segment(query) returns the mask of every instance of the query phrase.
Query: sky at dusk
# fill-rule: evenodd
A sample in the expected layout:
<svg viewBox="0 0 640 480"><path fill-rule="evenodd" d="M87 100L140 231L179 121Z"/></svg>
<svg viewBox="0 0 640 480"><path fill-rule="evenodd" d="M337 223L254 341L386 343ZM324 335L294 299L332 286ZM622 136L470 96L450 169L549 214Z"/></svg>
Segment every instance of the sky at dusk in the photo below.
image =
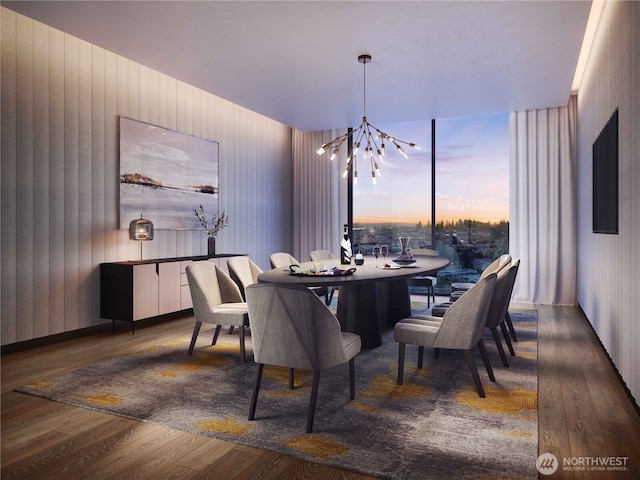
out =
<svg viewBox="0 0 640 480"><path fill-rule="evenodd" d="M473 219L495 223L509 218L509 158L508 113L441 119L436 120L436 221L464 219ZM358 181L354 188L354 222L359 223L373 223L382 222L407 223L429 222L431 213L431 121L424 121L387 125L373 125L391 136L420 145L422 150L405 147L409 160L403 157L387 144L384 163L378 163L382 176L373 185L370 164L359 157L357 165Z"/></svg>

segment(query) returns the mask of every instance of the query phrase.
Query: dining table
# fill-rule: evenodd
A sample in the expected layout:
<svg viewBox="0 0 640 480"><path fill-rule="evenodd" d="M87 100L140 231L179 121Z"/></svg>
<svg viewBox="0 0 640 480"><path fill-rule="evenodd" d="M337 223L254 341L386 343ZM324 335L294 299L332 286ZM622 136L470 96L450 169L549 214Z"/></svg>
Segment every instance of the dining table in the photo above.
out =
<svg viewBox="0 0 640 480"><path fill-rule="evenodd" d="M366 256L362 265L349 264L344 266L339 259L324 260L319 262L304 262L299 264L299 268L276 268L261 273L257 279L259 283L268 283L309 287L319 286L338 287L338 299L336 315L343 331L360 334L362 348L375 348L382 344L382 329L393 327L399 320L411 316L411 306L409 288L409 279L418 275L436 275L438 271L450 264L446 257L425 255L414 255L415 262L408 265L397 265L390 259L384 260ZM337 274L327 274L330 270Z"/></svg>

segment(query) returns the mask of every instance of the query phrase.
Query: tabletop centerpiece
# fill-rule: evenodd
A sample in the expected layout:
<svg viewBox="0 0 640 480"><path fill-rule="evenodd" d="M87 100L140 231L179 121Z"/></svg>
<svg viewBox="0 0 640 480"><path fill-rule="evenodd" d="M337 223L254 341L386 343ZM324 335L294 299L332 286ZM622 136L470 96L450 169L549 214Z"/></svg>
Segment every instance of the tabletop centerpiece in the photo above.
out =
<svg viewBox="0 0 640 480"><path fill-rule="evenodd" d="M417 261L413 257L409 248L408 247L409 241L409 237L399 237L401 245L401 252L400 256L394 259L393 262L399 265L409 265L414 263Z"/></svg>

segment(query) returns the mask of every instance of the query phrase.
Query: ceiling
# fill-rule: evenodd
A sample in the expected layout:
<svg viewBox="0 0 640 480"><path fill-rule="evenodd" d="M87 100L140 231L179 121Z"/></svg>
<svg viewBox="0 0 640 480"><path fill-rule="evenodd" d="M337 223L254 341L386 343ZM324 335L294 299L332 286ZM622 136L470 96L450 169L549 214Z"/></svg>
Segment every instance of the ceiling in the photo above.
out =
<svg viewBox="0 0 640 480"><path fill-rule="evenodd" d="M375 125L407 121L567 105L591 5L591 1L159 1L30 1L18 2L4 1L1 5L300 130L318 130L359 125L363 114L364 71L366 67L366 116ZM371 54L373 61L365 66L356 60L361 53Z"/></svg>

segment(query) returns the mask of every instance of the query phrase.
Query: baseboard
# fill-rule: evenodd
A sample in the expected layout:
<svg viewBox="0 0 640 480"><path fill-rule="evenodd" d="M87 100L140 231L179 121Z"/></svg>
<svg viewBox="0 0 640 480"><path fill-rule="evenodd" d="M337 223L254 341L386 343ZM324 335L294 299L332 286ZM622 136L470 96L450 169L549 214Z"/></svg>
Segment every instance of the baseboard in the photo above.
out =
<svg viewBox="0 0 640 480"><path fill-rule="evenodd" d="M111 323L92 326L80 329L47 336L6 345L1 346L0 355L15 353L24 351L43 346L49 345L68 340L74 339L93 334L100 333L103 326L108 325L111 329Z"/></svg>
<svg viewBox="0 0 640 480"><path fill-rule="evenodd" d="M620 373L615 364L601 340L597 332L593 327L591 321L589 321L588 317L579 303L577 306L590 329L594 334L601 348L609 362L612 368L628 396L630 400L635 408L636 412L640 415L640 408L637 402Z"/></svg>

